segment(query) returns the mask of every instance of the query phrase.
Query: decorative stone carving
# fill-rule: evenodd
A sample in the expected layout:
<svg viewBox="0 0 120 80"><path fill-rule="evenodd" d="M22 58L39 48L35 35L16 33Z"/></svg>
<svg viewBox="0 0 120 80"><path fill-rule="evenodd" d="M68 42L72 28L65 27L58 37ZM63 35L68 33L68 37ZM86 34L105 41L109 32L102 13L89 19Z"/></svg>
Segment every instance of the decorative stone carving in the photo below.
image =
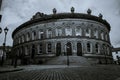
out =
<svg viewBox="0 0 120 80"><path fill-rule="evenodd" d="M71 13L74 13L75 10L74 7L71 7Z"/></svg>
<svg viewBox="0 0 120 80"><path fill-rule="evenodd" d="M90 16L92 11L91 10L91 9L88 9L87 12Z"/></svg>
<svg viewBox="0 0 120 80"><path fill-rule="evenodd" d="M44 13L37 12L32 18L31 20L36 19L43 17L44 17Z"/></svg>
<svg viewBox="0 0 120 80"><path fill-rule="evenodd" d="M53 14L56 14L57 11L56 8L53 8Z"/></svg>
<svg viewBox="0 0 120 80"><path fill-rule="evenodd" d="M104 17L103 16L100 12L99 17L100 18Z"/></svg>

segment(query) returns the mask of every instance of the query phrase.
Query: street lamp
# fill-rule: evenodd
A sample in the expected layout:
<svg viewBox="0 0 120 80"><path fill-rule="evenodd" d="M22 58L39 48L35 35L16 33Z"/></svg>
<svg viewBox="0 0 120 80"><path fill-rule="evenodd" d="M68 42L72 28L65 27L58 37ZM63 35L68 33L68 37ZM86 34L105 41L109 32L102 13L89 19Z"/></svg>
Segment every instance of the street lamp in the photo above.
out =
<svg viewBox="0 0 120 80"><path fill-rule="evenodd" d="M2 32L2 28L0 26L0 35Z"/></svg>
<svg viewBox="0 0 120 80"><path fill-rule="evenodd" d="M7 26L4 30L5 36L3 46L3 54L2 59L1 66L3 66L4 60L4 55L6 51L5 47L6 43L6 38L8 30Z"/></svg>
<svg viewBox="0 0 120 80"><path fill-rule="evenodd" d="M69 46L68 44L65 44L67 51L66 50L67 62L67 66L69 66L69 51L68 51L70 47Z"/></svg>
<svg viewBox="0 0 120 80"><path fill-rule="evenodd" d="M69 66L69 51L68 51L70 47L67 45L67 66Z"/></svg>

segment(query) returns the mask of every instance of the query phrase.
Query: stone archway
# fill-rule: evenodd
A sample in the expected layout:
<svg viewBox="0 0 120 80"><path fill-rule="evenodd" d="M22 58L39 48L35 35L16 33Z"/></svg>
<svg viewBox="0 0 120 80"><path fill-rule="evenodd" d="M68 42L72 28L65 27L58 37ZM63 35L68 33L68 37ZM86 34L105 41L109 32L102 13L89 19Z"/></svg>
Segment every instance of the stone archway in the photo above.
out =
<svg viewBox="0 0 120 80"><path fill-rule="evenodd" d="M82 47L81 43L77 43L77 56L82 56Z"/></svg>
<svg viewBox="0 0 120 80"><path fill-rule="evenodd" d="M61 43L57 43L56 48L56 56L60 56L61 52Z"/></svg>
<svg viewBox="0 0 120 80"><path fill-rule="evenodd" d="M72 55L72 47L70 42L68 42L66 46L67 54L68 55Z"/></svg>

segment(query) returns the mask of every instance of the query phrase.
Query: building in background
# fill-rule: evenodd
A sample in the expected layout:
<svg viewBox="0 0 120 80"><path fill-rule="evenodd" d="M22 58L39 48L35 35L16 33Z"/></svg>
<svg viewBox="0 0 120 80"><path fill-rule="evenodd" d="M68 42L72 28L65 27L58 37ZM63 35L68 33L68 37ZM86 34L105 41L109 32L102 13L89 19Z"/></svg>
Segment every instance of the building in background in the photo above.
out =
<svg viewBox="0 0 120 80"><path fill-rule="evenodd" d="M4 46L0 46L0 61L2 59L3 53L4 53L4 60L11 58L11 53L12 47L10 46L5 46L5 52L2 51L4 51Z"/></svg>
<svg viewBox="0 0 120 80"><path fill-rule="evenodd" d="M112 48L112 51L113 59L115 63L116 64L120 64L120 47L116 48Z"/></svg>
<svg viewBox="0 0 120 80"><path fill-rule="evenodd" d="M72 7L70 13L57 13L57 11L54 7L53 12L53 14L48 15L43 13L37 12L32 18L32 19L27 22L24 23L15 29L12 35L13 41L13 47L14 55L17 55L21 60L22 64L29 63L44 63L51 58L57 57L60 56L78 56L79 58L83 57L87 59L89 61L93 63L112 63L112 56L111 45L109 35L110 30L110 26L108 22L106 20L102 19L102 14L99 14L99 16L95 16L90 13L93 12L89 9L88 8L87 14L83 13L75 13L75 9Z"/></svg>

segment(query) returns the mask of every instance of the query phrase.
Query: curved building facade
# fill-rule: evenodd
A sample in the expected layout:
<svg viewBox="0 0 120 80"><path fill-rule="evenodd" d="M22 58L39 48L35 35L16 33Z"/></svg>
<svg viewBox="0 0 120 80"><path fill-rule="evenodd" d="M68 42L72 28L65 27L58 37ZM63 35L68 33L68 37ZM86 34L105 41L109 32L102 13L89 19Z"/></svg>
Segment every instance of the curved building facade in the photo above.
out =
<svg viewBox="0 0 120 80"><path fill-rule="evenodd" d="M71 13L55 13L57 12L56 9L53 9L53 14L48 15L38 12L36 13L30 21L24 23L14 30L13 35L12 33L13 43L13 49L14 53L18 55L23 61L27 61L29 62L32 60L37 63L46 61L48 58L58 56L67 56L65 55L74 56L80 56L85 57L89 60L95 61L96 64L96 62L105 63L111 63L112 61L112 56L110 39L109 37L110 27L109 23L105 20L102 19L102 15L101 14L97 17L98 16L91 15L91 11L90 8L87 12L87 14L79 13L74 13L74 8L71 8Z"/></svg>

